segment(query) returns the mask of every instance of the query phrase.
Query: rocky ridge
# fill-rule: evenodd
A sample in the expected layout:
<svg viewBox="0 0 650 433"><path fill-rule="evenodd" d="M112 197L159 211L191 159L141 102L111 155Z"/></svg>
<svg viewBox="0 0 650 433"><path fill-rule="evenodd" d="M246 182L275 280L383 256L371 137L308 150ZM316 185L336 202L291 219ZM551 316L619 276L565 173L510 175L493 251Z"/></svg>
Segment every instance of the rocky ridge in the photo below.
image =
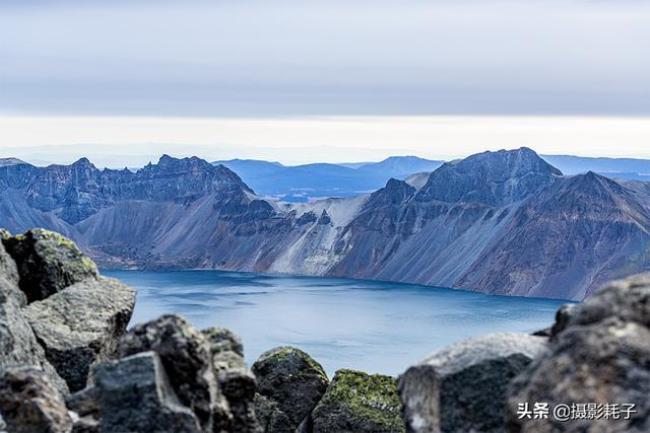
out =
<svg viewBox="0 0 650 433"><path fill-rule="evenodd" d="M308 203L284 203L257 196L236 174L225 167L194 158L177 159L167 156L135 172L128 170L99 170L84 158L69 166L36 167L20 161L0 166L0 225L18 233L36 226L56 230L76 241L82 249L103 266L148 269L214 269L350 277L469 289L496 294L558 298L582 300L607 281L650 270L650 188L641 182L615 181L593 173L566 177L528 148L509 151L487 152L444 164L415 183L392 179L376 192L345 199L329 199Z"/></svg>
<svg viewBox="0 0 650 433"><path fill-rule="evenodd" d="M179 316L169 315L125 329L133 307L133 290L86 270L95 268L67 239L46 231L36 230L19 237L3 231L0 251L0 430L15 433L231 433L435 433L439 432L512 433L644 433L650 430L650 286L650 276L639 276L612 283L585 302L559 309L555 324L537 335L502 333L461 341L412 366L398 379L346 369L337 371L331 381L316 360L295 347L280 347L267 351L248 369L244 361L242 341L223 327L198 330ZM35 239L48 245L28 248L48 270L20 284L25 275L2 245ZM589 404L595 408L615 405L632 409L618 415L596 410L592 418L577 416L561 422L551 417L556 406L578 407ZM539 402L548 405L548 416L526 416L523 406L538 409ZM51 294L29 303L25 290ZM79 263L64 267L57 265L61 257L74 257Z"/></svg>

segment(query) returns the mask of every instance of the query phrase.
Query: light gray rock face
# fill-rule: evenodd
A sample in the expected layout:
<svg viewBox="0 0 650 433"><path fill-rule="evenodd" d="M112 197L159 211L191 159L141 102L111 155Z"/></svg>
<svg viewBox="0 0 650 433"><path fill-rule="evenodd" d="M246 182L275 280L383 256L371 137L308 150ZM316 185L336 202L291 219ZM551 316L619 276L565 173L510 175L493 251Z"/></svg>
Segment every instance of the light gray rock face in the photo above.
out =
<svg viewBox="0 0 650 433"><path fill-rule="evenodd" d="M3 278L13 285L17 285L19 280L17 268L14 260L10 256L7 252L3 245L3 241L11 236L6 230L0 228L0 278Z"/></svg>
<svg viewBox="0 0 650 433"><path fill-rule="evenodd" d="M27 297L28 302L44 299L66 287L89 278L97 278L98 272L94 263L80 251L74 243L57 233L41 229L35 229L27 232L23 235L3 239L4 246L16 263L20 277L19 285Z"/></svg>
<svg viewBox="0 0 650 433"><path fill-rule="evenodd" d="M84 417L74 421L72 432L70 433L101 433L100 427L100 423L96 419L89 417Z"/></svg>
<svg viewBox="0 0 650 433"><path fill-rule="evenodd" d="M547 339L524 334L502 333L464 340L438 352L417 365L410 368L399 378L399 393L404 407L403 413L409 433L430 433L434 432L457 433L475 432L490 433L504 433L508 383L528 366L532 360L542 355L547 349Z"/></svg>
<svg viewBox="0 0 650 433"><path fill-rule="evenodd" d="M245 364L243 354L243 345L239 336L224 328L216 328L212 327L202 331L208 343L212 359L212 364L216 373L220 391L227 401L232 418L231 433L260 433L262 430L256 417L254 401L256 386L256 381L255 377Z"/></svg>
<svg viewBox="0 0 650 433"><path fill-rule="evenodd" d="M644 433L650 431L650 326L650 278L646 275L615 282L606 287L584 303L574 307L568 317L561 318L562 324L550 343L551 350L536 360L512 382L508 407L509 433ZM621 408L628 404L634 405L634 411L627 420L625 415L617 420L601 417L597 419L580 419L558 422L553 419L520 419L517 413L518 404L527 402L531 408L535 401L548 403L551 409L559 404L579 404L594 403L599 405L614 404Z"/></svg>
<svg viewBox="0 0 650 433"><path fill-rule="evenodd" d="M7 426L7 430L12 433L69 433L72 427L72 420L69 415L62 396L51 383L46 373L41 370L32 368L16 368L5 371L0 378L0 412Z"/></svg>
<svg viewBox="0 0 650 433"><path fill-rule="evenodd" d="M118 356L125 357L142 352L151 351L157 353L168 375L171 385L182 404L190 408L196 415L203 429L207 431L214 426L221 426L225 429L233 421L227 418L230 414L219 397L219 392L214 371L208 342L202 333L198 331L181 318L173 315L165 315L153 321L135 326L121 338L118 344Z"/></svg>
<svg viewBox="0 0 650 433"><path fill-rule="evenodd" d="M213 366L216 373L233 370L248 370L245 363L244 358L243 345L240 338L230 330L223 328L212 327L201 331L205 338L208 344Z"/></svg>
<svg viewBox="0 0 650 433"><path fill-rule="evenodd" d="M256 399L260 406L255 410L262 425L267 426L289 424L289 430L295 430L303 421L309 417L311 412L325 392L329 383L328 379L321 365L304 352L298 349L290 347L279 347L266 352L253 364L252 369L258 384L258 392L263 398ZM276 433L276 430L266 430L267 433Z"/></svg>
<svg viewBox="0 0 650 433"><path fill-rule="evenodd" d="M109 359L115 354L118 338L124 334L135 304L135 291L116 280L101 278L91 278L63 289L43 300L32 302L23 311L38 340L45 350L46 357L66 381L71 391L76 391L85 387L90 367L93 363Z"/></svg>
<svg viewBox="0 0 650 433"><path fill-rule="evenodd" d="M311 429L307 428L314 433L404 433L406 429L400 414L401 406L397 391L397 382L395 378L382 375L369 375L362 372L350 370L338 370L335 375L326 392L312 413L312 424Z"/></svg>
<svg viewBox="0 0 650 433"><path fill-rule="evenodd" d="M144 352L115 361L109 361L98 365L94 372L95 383L98 391L101 416L100 427L102 433L197 433L201 432L198 420L190 409L181 405L171 385L159 358L155 352Z"/></svg>
<svg viewBox="0 0 650 433"><path fill-rule="evenodd" d="M24 366L33 366L43 369L50 377L52 383L63 394L68 394L68 388L65 382L58 374L46 358L43 348L38 343L31 327L22 312L21 305L18 300L20 289L0 277L0 373L9 367Z"/></svg>

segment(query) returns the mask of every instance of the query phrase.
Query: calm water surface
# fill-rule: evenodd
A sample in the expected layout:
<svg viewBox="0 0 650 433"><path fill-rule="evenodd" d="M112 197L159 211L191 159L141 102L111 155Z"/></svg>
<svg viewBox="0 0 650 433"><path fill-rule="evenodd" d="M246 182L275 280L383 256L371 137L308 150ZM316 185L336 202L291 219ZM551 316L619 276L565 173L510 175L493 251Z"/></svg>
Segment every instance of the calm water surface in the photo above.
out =
<svg viewBox="0 0 650 433"><path fill-rule="evenodd" d="M137 289L137 301L132 324L149 320L165 313L179 313L197 327L220 326L229 328L242 336L249 365L264 351L279 345L294 345L309 353L325 367L329 374L340 368L353 368L365 371L395 375L439 348L464 338L494 332L531 332L545 327L552 323L555 311L564 302L554 300L493 296L455 290L414 285L344 279L276 276L244 273L209 271L158 272L121 271L104 271L106 275L116 278Z"/></svg>

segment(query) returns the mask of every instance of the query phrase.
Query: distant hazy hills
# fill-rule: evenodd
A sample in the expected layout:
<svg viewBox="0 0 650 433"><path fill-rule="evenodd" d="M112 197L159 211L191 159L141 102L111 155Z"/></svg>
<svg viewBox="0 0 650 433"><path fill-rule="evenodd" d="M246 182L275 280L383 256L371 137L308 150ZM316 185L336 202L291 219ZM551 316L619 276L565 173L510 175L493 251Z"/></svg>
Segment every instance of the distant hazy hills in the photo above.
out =
<svg viewBox="0 0 650 433"><path fill-rule="evenodd" d="M323 163L308 164L296 166L285 166L279 163L256 160L245 160L237 159L225 161L214 161L215 166L221 164L236 172L252 188L260 195L276 198L291 202L299 202L330 197L348 197L370 192L381 188L389 178L403 179L416 172L431 172L444 162L425 159L413 156L389 157L381 162L368 163L333 164Z"/></svg>
<svg viewBox="0 0 650 433"><path fill-rule="evenodd" d="M567 176L526 147L515 151L486 152L442 165L430 173L409 176L408 182L392 178L373 193L304 203L288 203L264 198L229 168L196 158L177 159L167 156L138 170L100 170L84 157L74 164L37 167L18 160L0 160L0 226L17 233L32 227L47 227L68 235L105 267L193 269L197 268L352 277L455 287L497 294L582 299L607 280L650 269L650 183L622 180L617 181L591 172ZM373 172L373 165L354 168L325 164L291 167L252 162L280 182L288 169L306 182L318 172L335 180L344 174ZM388 160L382 173L406 172L402 160ZM252 163L240 160L242 167Z"/></svg>
<svg viewBox="0 0 650 433"><path fill-rule="evenodd" d="M650 181L650 160L626 158L609 158L581 157L566 155L547 155L542 156L545 160L559 169L566 174L575 174L584 173L591 171L610 177L624 179Z"/></svg>
<svg viewBox="0 0 650 433"><path fill-rule="evenodd" d="M260 195L276 198L291 202L300 202L327 197L348 197L373 191L385 185L386 181L391 178L405 180L411 175L431 172L440 166L444 161L430 160L412 156L394 156L380 162L368 163L331 164L323 163L294 166L286 166L279 163L256 160L242 160L238 159L214 162L214 164L222 164L234 171L253 189ZM634 159L597 158L555 155L547 155L541 157L567 175L578 174L591 171L613 178L650 181L650 160Z"/></svg>

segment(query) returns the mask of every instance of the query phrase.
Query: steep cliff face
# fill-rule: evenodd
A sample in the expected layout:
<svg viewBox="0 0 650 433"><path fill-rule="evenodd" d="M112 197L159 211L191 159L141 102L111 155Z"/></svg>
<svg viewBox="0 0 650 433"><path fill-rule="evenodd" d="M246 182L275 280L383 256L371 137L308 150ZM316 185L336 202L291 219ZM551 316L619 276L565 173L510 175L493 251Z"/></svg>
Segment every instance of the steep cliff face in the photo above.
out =
<svg viewBox="0 0 650 433"><path fill-rule="evenodd" d="M427 182L418 193L417 201L426 202L434 200L438 201L456 203L479 203L491 206L500 206L519 201L538 191L542 188L552 183L562 173L537 156L531 149L522 148L514 151L486 152L474 155L460 161L445 164L430 175Z"/></svg>
<svg viewBox="0 0 650 433"><path fill-rule="evenodd" d="M650 215L645 196L614 181L590 172L586 174L563 179L525 203L516 210L502 237L482 253L481 257L465 276L459 281L459 285L482 287L486 292L504 293L503 286L511 290L504 292L534 296L568 297L575 299L583 299L608 280L626 276L635 271L650 269ZM497 275L497 269L508 270Z"/></svg>
<svg viewBox="0 0 650 433"><path fill-rule="evenodd" d="M464 288L490 293L582 299L607 279L650 269L650 188L644 183L619 183L592 173L567 178L527 148L512 151L488 152L443 165L418 183L390 180L385 187L373 193L352 198L290 204L261 199L231 171L196 158L177 159L166 156L136 172L97 169L85 158L69 166L34 167L19 161L0 165L0 225L17 232L36 225L55 229L71 237L103 265L121 267L222 269L356 277Z"/></svg>

